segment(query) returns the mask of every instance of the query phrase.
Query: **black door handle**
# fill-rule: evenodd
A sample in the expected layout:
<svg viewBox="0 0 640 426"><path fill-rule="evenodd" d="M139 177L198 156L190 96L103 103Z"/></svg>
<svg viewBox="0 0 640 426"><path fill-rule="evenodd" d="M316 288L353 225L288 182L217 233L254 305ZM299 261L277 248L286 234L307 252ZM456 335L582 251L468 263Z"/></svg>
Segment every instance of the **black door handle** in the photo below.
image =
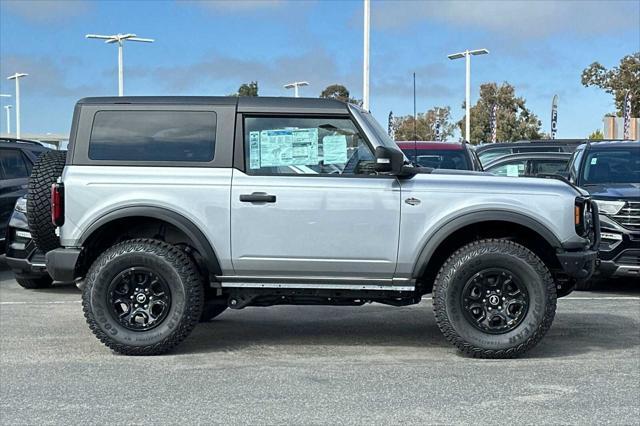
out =
<svg viewBox="0 0 640 426"><path fill-rule="evenodd" d="M272 203L276 203L276 196L265 193L259 192L255 192L251 194L240 194L240 202L253 202Z"/></svg>

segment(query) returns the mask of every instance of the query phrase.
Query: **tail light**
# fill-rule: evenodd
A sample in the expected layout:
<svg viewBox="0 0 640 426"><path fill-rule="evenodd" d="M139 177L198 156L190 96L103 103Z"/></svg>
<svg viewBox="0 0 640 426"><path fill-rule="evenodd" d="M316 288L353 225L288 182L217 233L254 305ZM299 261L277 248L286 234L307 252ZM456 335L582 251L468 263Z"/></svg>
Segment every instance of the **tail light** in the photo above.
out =
<svg viewBox="0 0 640 426"><path fill-rule="evenodd" d="M51 217L53 225L58 227L64 225L64 187L63 183L53 183L51 189Z"/></svg>

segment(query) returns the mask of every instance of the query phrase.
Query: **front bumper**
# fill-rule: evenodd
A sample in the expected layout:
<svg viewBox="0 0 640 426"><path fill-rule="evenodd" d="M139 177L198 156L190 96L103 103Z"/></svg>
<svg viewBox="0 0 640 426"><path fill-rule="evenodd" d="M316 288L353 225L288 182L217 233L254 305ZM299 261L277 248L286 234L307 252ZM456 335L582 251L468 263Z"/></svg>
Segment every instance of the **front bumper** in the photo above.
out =
<svg viewBox="0 0 640 426"><path fill-rule="evenodd" d="M36 279L44 277L48 275L46 267L44 253L37 249L25 224L21 220L20 214L14 212L9 225L6 230L5 261L17 278L32 279Z"/></svg>
<svg viewBox="0 0 640 426"><path fill-rule="evenodd" d="M69 282L74 281L77 261L81 253L81 249L75 248L60 248L50 251L46 255L46 266L49 273L54 280Z"/></svg>
<svg viewBox="0 0 640 426"><path fill-rule="evenodd" d="M587 280L594 274L596 267L596 263L598 252L594 250L585 250L583 251L569 251L557 254L557 257L565 274L572 278L579 280Z"/></svg>
<svg viewBox="0 0 640 426"><path fill-rule="evenodd" d="M598 263L599 265L596 272L596 277L605 279L611 277L633 277L640 278L640 231L636 230L630 230L621 226L607 216L601 215L600 217L602 238L599 246Z"/></svg>
<svg viewBox="0 0 640 426"><path fill-rule="evenodd" d="M595 203L591 203L589 199L584 199L584 202L589 204L591 208L590 223L586 236L586 242L584 248L578 249L565 247L565 250L556 253L557 258L562 268L564 273L570 277L579 281L586 281L593 275L596 270L598 253L598 248L600 244L600 219L598 207Z"/></svg>

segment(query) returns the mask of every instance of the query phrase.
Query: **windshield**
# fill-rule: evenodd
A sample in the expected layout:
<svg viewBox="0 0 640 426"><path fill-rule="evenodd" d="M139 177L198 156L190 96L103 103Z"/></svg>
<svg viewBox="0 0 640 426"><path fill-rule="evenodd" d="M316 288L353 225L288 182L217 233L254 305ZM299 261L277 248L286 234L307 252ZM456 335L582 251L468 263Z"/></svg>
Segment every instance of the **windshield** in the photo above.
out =
<svg viewBox="0 0 640 426"><path fill-rule="evenodd" d="M627 148L619 148L588 152L582 174L582 185L594 185L608 183L640 183L640 149L631 147Z"/></svg>
<svg viewBox="0 0 640 426"><path fill-rule="evenodd" d="M464 151L448 150L432 150L418 149L417 151L413 149L404 150L406 156L414 163L422 167L428 167L436 169L447 169L470 170L471 166L468 162L466 157Z"/></svg>
<svg viewBox="0 0 640 426"><path fill-rule="evenodd" d="M496 148L494 149L488 149L477 154L482 164L484 165L496 158L505 155L512 154L512 148Z"/></svg>

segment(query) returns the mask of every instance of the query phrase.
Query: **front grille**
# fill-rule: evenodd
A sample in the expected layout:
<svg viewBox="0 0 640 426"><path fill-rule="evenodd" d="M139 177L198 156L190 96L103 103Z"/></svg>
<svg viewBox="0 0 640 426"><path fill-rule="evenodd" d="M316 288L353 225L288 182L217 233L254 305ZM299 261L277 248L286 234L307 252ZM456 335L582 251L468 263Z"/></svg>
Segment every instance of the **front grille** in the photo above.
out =
<svg viewBox="0 0 640 426"><path fill-rule="evenodd" d="M611 218L620 225L628 229L635 230L640 230L640 202L635 202L627 201L625 205L616 215L612 215Z"/></svg>
<svg viewBox="0 0 640 426"><path fill-rule="evenodd" d="M615 261L617 264L635 266L640 266L640 250L625 250L617 257Z"/></svg>

